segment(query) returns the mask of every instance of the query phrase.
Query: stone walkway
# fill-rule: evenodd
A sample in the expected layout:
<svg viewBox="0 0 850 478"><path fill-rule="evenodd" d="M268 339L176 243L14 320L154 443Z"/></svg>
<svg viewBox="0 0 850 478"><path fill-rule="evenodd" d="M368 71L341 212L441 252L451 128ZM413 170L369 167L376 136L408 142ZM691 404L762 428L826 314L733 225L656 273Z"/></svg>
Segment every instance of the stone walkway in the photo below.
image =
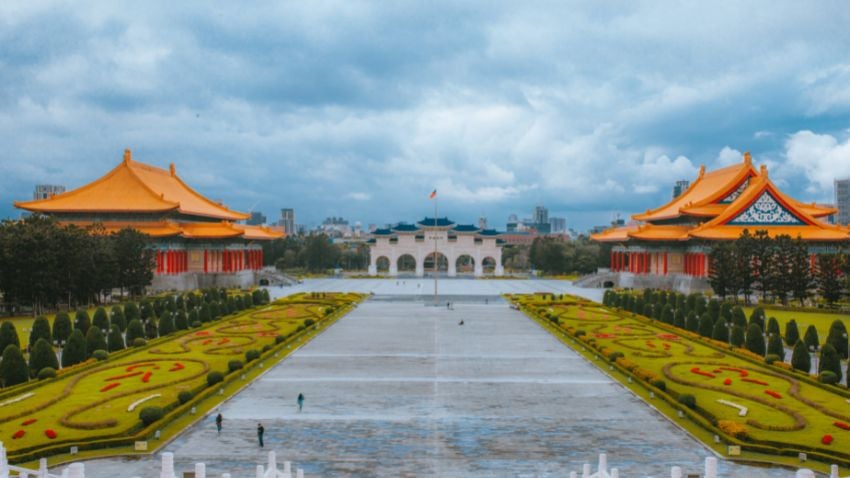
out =
<svg viewBox="0 0 850 478"><path fill-rule="evenodd" d="M212 416L187 430L164 450L175 452L177 472L190 470L196 461L207 462L208 477L230 472L235 477L253 477L253 469L266 458L257 445L255 429L259 421L266 427L266 450L276 450L279 460L291 460L309 476L435 476L443 477L496 476L565 476L604 450L623 477L668 476L670 467L678 464L693 474L699 472L707 450L524 316L500 300L455 302L454 311L402 298L367 301L223 406L224 431L217 437ZM135 460L98 460L86 464L87 477L159 477L159 457ZM721 463L721 476L774 477L794 475L788 470L748 468ZM307 397L304 412L298 413L295 400L300 391ZM462 283L457 295L470 293ZM320 290L333 290L327 283Z"/></svg>

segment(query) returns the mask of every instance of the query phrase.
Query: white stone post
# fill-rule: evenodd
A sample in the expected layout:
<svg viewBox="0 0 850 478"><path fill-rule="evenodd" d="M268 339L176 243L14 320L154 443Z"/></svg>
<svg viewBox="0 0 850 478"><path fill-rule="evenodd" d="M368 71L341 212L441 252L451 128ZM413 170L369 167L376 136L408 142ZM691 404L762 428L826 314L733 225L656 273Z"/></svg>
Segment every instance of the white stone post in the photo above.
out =
<svg viewBox="0 0 850 478"><path fill-rule="evenodd" d="M231 478L231 475L228 473L224 473L222 476L222 478Z"/></svg>
<svg viewBox="0 0 850 478"><path fill-rule="evenodd" d="M291 478L292 474L291 473L291 462L289 461L284 461L284 469L282 475L285 478Z"/></svg>
<svg viewBox="0 0 850 478"><path fill-rule="evenodd" d="M718 466L717 458L713 457L707 457L705 460L705 472L704 474L705 478L717 478L717 464Z"/></svg>
<svg viewBox="0 0 850 478"><path fill-rule="evenodd" d="M257 465L256 470L256 478L264 478L265 472L264 467L261 465Z"/></svg>
<svg viewBox="0 0 850 478"><path fill-rule="evenodd" d="M394 277L398 276L398 267L397 258L394 258L396 259L390 261L389 266L389 276Z"/></svg>
<svg viewBox="0 0 850 478"><path fill-rule="evenodd" d="M569 478L578 478L577 472L573 471L571 471L569 475Z"/></svg>
<svg viewBox="0 0 850 478"><path fill-rule="evenodd" d="M456 265L457 257L451 258L447 257L448 266L447 273L448 277L455 277L457 276L457 272Z"/></svg>
<svg viewBox="0 0 850 478"><path fill-rule="evenodd" d="M299 468L296 471L296 478L304 478L304 474L303 469Z"/></svg>
<svg viewBox="0 0 850 478"><path fill-rule="evenodd" d="M682 471L681 467L677 466L673 466L671 470L671 478L682 478Z"/></svg>
<svg viewBox="0 0 850 478"><path fill-rule="evenodd" d="M68 478L85 478L85 471L84 464L80 463L72 463L68 468Z"/></svg>
<svg viewBox="0 0 850 478"><path fill-rule="evenodd" d="M0 478L5 478L9 476L9 471L6 451L2 441L0 441Z"/></svg>
<svg viewBox="0 0 850 478"><path fill-rule="evenodd" d="M830 466L830 478L839 478L839 466L834 464Z"/></svg>
<svg viewBox="0 0 850 478"><path fill-rule="evenodd" d="M815 478L815 475L813 471L809 469L799 469L796 474L796 478Z"/></svg>
<svg viewBox="0 0 850 478"><path fill-rule="evenodd" d="M598 468L597 472L600 474L605 473L607 473L607 456L605 453L601 453L600 455L599 453L598 464Z"/></svg>
<svg viewBox="0 0 850 478"><path fill-rule="evenodd" d="M417 251L416 258L415 256L416 264L415 273L416 277L424 277L425 273L424 268L424 260L425 254L422 253L422 251Z"/></svg>
<svg viewBox="0 0 850 478"><path fill-rule="evenodd" d="M39 465L38 478L48 478L48 468L47 459L42 457L39 461Z"/></svg>
<svg viewBox="0 0 850 478"><path fill-rule="evenodd" d="M268 460L267 475L272 477L276 477L277 472L278 472L276 459L276 455L274 451L270 451L268 454Z"/></svg>
<svg viewBox="0 0 850 478"><path fill-rule="evenodd" d="M175 478L174 466L173 465L174 456L172 452L163 452L161 458L162 458L160 478Z"/></svg>
<svg viewBox="0 0 850 478"><path fill-rule="evenodd" d="M613 468L611 471L610 476L612 478L619 478L619 472L617 468Z"/></svg>
<svg viewBox="0 0 850 478"><path fill-rule="evenodd" d="M582 478L590 478L592 472L590 464L584 464L582 470Z"/></svg>
<svg viewBox="0 0 850 478"><path fill-rule="evenodd" d="M204 463L196 463L195 466L195 478L206 478L205 465Z"/></svg>

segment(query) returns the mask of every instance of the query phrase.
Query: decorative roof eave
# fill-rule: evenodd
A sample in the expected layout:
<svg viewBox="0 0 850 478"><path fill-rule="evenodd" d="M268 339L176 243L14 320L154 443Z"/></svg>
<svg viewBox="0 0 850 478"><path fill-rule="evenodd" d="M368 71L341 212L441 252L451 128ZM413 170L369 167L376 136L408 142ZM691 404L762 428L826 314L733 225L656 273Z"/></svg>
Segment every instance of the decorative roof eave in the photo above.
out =
<svg viewBox="0 0 850 478"><path fill-rule="evenodd" d="M237 238L243 236L244 232L225 221L218 223L184 223L179 225L182 231L181 236L188 239L220 239Z"/></svg>
<svg viewBox="0 0 850 478"><path fill-rule="evenodd" d="M648 224L640 226L635 230L628 232L629 238L644 241L686 241L690 239L688 232L692 229L692 226L657 226Z"/></svg>
<svg viewBox="0 0 850 478"><path fill-rule="evenodd" d="M440 218L429 218L427 217L422 220L417 222L417 225L423 228L428 228L432 229L437 228L448 228L452 227L456 224L446 217Z"/></svg>
<svg viewBox="0 0 850 478"><path fill-rule="evenodd" d="M625 227L612 228L597 234L592 234L589 238L595 241L600 242L612 243L617 242L626 242L630 241L629 232L637 230L637 226L623 226Z"/></svg>
<svg viewBox="0 0 850 478"><path fill-rule="evenodd" d="M282 232L273 230L263 226L237 225L232 226L237 230L241 230L243 234L243 238L249 240L272 240L281 238L286 235Z"/></svg>
<svg viewBox="0 0 850 478"><path fill-rule="evenodd" d="M815 226L768 226L764 228L770 237L775 237L779 235L787 235L795 239L798 237L808 241L837 242L846 241L850 240L850 232L839 229L826 229ZM738 239L745 229L751 232L762 229L757 227L737 225L725 225L690 232L690 236L696 239L713 240L727 240L732 241Z"/></svg>
<svg viewBox="0 0 850 478"><path fill-rule="evenodd" d="M478 234L479 236L490 237L500 236L502 233L498 231L490 229L484 229L486 230L481 230Z"/></svg>

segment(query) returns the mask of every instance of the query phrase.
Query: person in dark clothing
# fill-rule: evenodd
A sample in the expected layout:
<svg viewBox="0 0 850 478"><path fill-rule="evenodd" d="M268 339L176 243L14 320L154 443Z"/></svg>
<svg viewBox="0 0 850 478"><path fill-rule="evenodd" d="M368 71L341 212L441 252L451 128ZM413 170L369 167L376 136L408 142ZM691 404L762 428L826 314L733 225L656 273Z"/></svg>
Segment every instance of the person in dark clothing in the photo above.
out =
<svg viewBox="0 0 850 478"><path fill-rule="evenodd" d="M222 427L223 417L221 413L218 413L215 419L216 426L218 434L220 434Z"/></svg>
<svg viewBox="0 0 850 478"><path fill-rule="evenodd" d="M463 326L464 324L464 322L462 318L461 320L458 324L458 325Z"/></svg>
<svg viewBox="0 0 850 478"><path fill-rule="evenodd" d="M257 432L258 439L260 448L261 447L262 449L264 446L263 438L264 434L264 428L262 424L258 423Z"/></svg>
<svg viewBox="0 0 850 478"><path fill-rule="evenodd" d="M299 410L300 413L302 410L305 398L303 394L304 393L299 393L299 394L297 398L297 402Z"/></svg>

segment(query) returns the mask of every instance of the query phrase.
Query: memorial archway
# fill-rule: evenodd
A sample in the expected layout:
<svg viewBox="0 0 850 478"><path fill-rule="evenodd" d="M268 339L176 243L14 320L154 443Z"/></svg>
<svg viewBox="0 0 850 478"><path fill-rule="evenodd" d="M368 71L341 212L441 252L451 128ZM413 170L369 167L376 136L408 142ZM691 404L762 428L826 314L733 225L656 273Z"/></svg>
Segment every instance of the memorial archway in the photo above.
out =
<svg viewBox="0 0 850 478"><path fill-rule="evenodd" d="M390 262L389 258L385 256L381 256L376 259L376 265L378 273L389 273L390 267Z"/></svg>
<svg viewBox="0 0 850 478"><path fill-rule="evenodd" d="M495 259L489 256L482 259L482 269L483 273L491 275L495 273L497 263Z"/></svg>
<svg viewBox="0 0 850 478"><path fill-rule="evenodd" d="M397 260L397 269L399 273L415 273L416 269L416 260L413 255L409 254L402 254Z"/></svg>
<svg viewBox="0 0 850 478"><path fill-rule="evenodd" d="M475 261L472 255L464 254L457 257L455 264L457 274L474 274L475 266Z"/></svg>
<svg viewBox="0 0 850 478"><path fill-rule="evenodd" d="M436 253L437 261L437 271L441 273L448 272L448 262L447 257L443 254L439 252L431 252L425 257L424 262L424 270L426 273L434 271L434 258Z"/></svg>

